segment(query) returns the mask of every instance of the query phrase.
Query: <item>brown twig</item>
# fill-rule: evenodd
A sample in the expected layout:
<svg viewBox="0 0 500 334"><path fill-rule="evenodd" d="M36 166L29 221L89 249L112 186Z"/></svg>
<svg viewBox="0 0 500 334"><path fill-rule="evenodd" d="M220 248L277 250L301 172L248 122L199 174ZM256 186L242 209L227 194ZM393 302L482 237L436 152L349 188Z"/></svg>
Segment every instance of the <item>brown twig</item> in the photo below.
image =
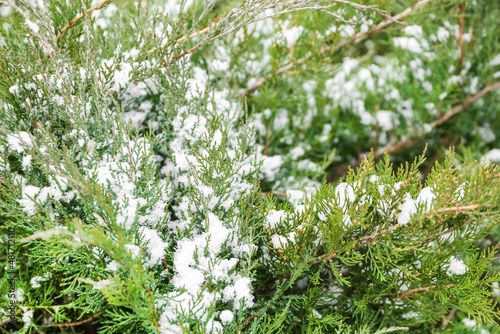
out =
<svg viewBox="0 0 500 334"><path fill-rule="evenodd" d="M368 6L344 0L332 0L333 4L322 6L298 7L286 9L282 11L251 20L228 30L212 38L205 42L203 42L177 55L170 58L167 62L172 62L195 51L207 43L210 43L225 36L234 31L250 24L273 17L293 12L305 10L316 10L323 11L334 6L338 3L345 4L364 11L371 10L387 18L387 21L400 23L396 17L390 17L385 11L377 9L375 6ZM281 6L290 6L296 4L304 4L311 3L311 0L306 0L300 1L291 1L280 3L267 5L261 8L266 9ZM194 33L187 37L185 36L179 39L178 42L197 36L200 34L209 32L211 29L207 28ZM334 14L333 14L335 18L349 24L354 24L346 20ZM154 48L146 52L146 54L151 54L158 48ZM160 67L166 65L167 61L159 64ZM421 0L424 1L436 1L434 0ZM215 22L212 26L212 28L215 26Z"/></svg>
<svg viewBox="0 0 500 334"><path fill-rule="evenodd" d="M437 235L433 236L430 237L415 243L413 244L416 246L420 245L425 244L451 232L455 230L456 228L461 227L465 227L469 225L474 221L472 220L471 220L460 226L455 226L441 232Z"/></svg>
<svg viewBox="0 0 500 334"><path fill-rule="evenodd" d="M428 238L421 241L413 242L413 245L416 246L426 243L444 235L451 232L459 227L464 227L470 225L474 220L470 220L463 225L459 226L452 227L439 233L439 234ZM460 207L440 208L442 209L433 210L433 213L438 213L449 212L454 211L459 212L463 210L472 210L476 209L480 206L476 204L477 205L472 205ZM315 258L308 263L309 266L319 263L323 262L324 263L331 261L338 254L335 252L331 252L329 255L325 254L321 256ZM359 247L364 247L376 241L376 239L380 232L378 231L360 238L359 243ZM399 225L394 225L389 228L385 233L390 234L402 226ZM285 273L276 279L281 279L286 278L291 274L289 273Z"/></svg>
<svg viewBox="0 0 500 334"><path fill-rule="evenodd" d="M450 322L455 315L457 311L457 309L456 308L452 308L452 310L448 316L447 318L443 318L440 326L441 328L445 328Z"/></svg>
<svg viewBox="0 0 500 334"><path fill-rule="evenodd" d="M490 92L500 88L500 80L492 85L488 85L481 91L474 95L467 97L465 101L456 106L447 113L440 116L436 120L429 124L431 129L433 129L441 125L457 114L461 112L472 103L483 97ZM375 158L380 158L386 153L391 154L399 152L412 146L417 143L421 142L425 138L425 134L420 132L413 136L399 142L384 147L374 151L373 156ZM343 175L345 170L354 169L360 165L363 157L347 167L343 166L341 175Z"/></svg>
<svg viewBox="0 0 500 334"><path fill-rule="evenodd" d="M393 300L398 299L402 299L407 297L413 293L415 292L426 291L430 292L432 289L439 288L446 288L454 286L456 284L446 284L448 285L438 286L421 287L409 290L408 290L400 294L393 296L389 297Z"/></svg>
<svg viewBox="0 0 500 334"><path fill-rule="evenodd" d="M238 28L272 17L281 15L292 12L303 10L318 10L331 15L338 20L351 25L355 24L333 13L327 11L325 10L339 3L347 5L364 11L371 10L385 17L389 20L393 20L394 22L401 23L389 15L383 10L378 9L375 5L368 6L345 0L330 0L333 4L323 6L301 7L292 8L276 13L252 20L230 30L230 31L223 33L208 41L209 42L224 36ZM313 2L312 0L299 0L295 1L288 1L279 3L264 5L261 9L269 9L279 7L307 4ZM176 44L203 34L207 33L215 27L216 23L214 22L211 26L182 37L176 40ZM197 45L192 51L178 55L173 57L169 60L170 62L190 53L199 48ZM144 54L148 55L156 51L159 48L154 48L148 51ZM255 12L255 8L247 9L247 12Z"/></svg>
<svg viewBox="0 0 500 334"><path fill-rule="evenodd" d="M52 325L46 327L71 327L81 325L91 321L103 314L103 312L100 312L87 319L75 322L67 323L52 324Z"/></svg>
<svg viewBox="0 0 500 334"><path fill-rule="evenodd" d="M58 42L61 37L64 33L65 32L73 26L87 14L95 10L97 10L101 9L104 5L110 1L111 0L104 0L92 8L88 9L86 13L82 13L77 16L63 27L62 29L56 37L55 41Z"/></svg>
<svg viewBox="0 0 500 334"><path fill-rule="evenodd" d="M31 34L32 34L37 38L38 38L47 52L47 56L48 60L53 58L52 53L53 50L44 38L39 34L37 30L32 29L32 26L28 25L28 28ZM22 15L25 20L26 24L29 20L29 15L25 12L13 2L9 0L0 0L0 4L4 4L11 7L20 14ZM21 3L23 4L25 8L27 8L29 12L42 21L40 16L34 11L28 7L25 3ZM44 26L46 27L45 23Z"/></svg>
<svg viewBox="0 0 500 334"><path fill-rule="evenodd" d="M411 14L415 11L423 7L431 2L438 1L442 0L421 0L413 6L406 9L402 12L398 14L390 19L386 19L375 27L365 32L361 32L354 35L349 39L344 41L341 41L331 46L324 48L321 52L327 52L346 45L351 43L359 39L365 38L367 36L371 34L377 33L391 24L405 19Z"/></svg>
<svg viewBox="0 0 500 334"><path fill-rule="evenodd" d="M454 211L459 212L465 210L473 210L478 208L479 206L479 204L474 204L476 205L471 205L460 207L456 206L458 207L443 208L435 210L435 212L440 213L445 212L449 212Z"/></svg>
<svg viewBox="0 0 500 334"><path fill-rule="evenodd" d="M259 21L273 17L282 15L288 13L304 10L319 10L333 6L332 4L327 6L315 7L303 7L288 9L275 13L258 18L244 23L243 24L228 30L212 38L205 42L203 42L179 54L180 55L172 56L167 62L172 62L191 53L195 51L204 45L210 43L227 35L234 31L250 24L255 23ZM160 67L166 65L166 61L160 64Z"/></svg>

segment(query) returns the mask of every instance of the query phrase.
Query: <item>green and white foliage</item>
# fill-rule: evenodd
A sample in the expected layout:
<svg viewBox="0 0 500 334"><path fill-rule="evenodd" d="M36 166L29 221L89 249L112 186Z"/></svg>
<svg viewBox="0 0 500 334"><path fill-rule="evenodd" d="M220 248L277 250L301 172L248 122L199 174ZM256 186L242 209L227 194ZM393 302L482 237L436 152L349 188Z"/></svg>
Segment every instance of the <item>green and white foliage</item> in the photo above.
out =
<svg viewBox="0 0 500 334"><path fill-rule="evenodd" d="M484 333L499 323L495 299L499 278L491 229L498 221L500 190L498 131L498 79L500 71L498 32L499 3L484 1L370 1L363 3L344 1L114 1L0 0L0 230L2 263L0 293L2 327L10 320L6 306L15 301L16 330L20 333L80 333L86 325L101 333L334 333L443 332ZM394 167L382 148L389 148L398 162L412 160L428 140L433 158L430 164L420 155L413 163ZM6 241L15 229L15 288L12 292ZM443 145L460 144L464 145L457 156ZM341 166L358 162L339 181Z"/></svg>
<svg viewBox="0 0 500 334"><path fill-rule="evenodd" d="M491 223L484 212L475 212L476 207L491 207L497 181L491 179L491 167L464 166L457 168L453 157L449 157L444 164L435 166L423 188L418 181L418 165L422 163L422 159L394 173L387 156L378 167L370 160L365 161L357 171L350 171L345 181L335 186L327 185L320 188L315 196L304 205L293 207L288 204L270 210L264 222L264 229L268 234L269 247L264 249L262 257L263 269L276 277L286 277L297 270L303 270L302 276L294 286L296 292L311 300L306 304L311 305L311 317L321 318L332 314L348 315L348 323L373 317L383 319L386 313L399 318L397 325L410 327L437 321L445 310L451 307L472 314L472 306L484 305L484 310L476 314L496 316L484 295L483 284L492 284L498 280L498 275L492 275L486 283L482 273L494 256L490 249L480 253L472 244L483 237Z"/></svg>

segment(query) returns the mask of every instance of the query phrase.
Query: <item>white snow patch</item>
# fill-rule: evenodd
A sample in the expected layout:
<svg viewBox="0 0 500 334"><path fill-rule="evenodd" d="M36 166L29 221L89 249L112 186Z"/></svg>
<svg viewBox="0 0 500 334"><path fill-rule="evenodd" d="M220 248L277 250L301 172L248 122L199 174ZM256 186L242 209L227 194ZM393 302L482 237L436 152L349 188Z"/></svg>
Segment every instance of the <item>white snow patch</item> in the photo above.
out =
<svg viewBox="0 0 500 334"><path fill-rule="evenodd" d="M450 263L446 273L450 276L455 275L462 275L466 273L467 269L467 268L462 259L458 259L453 256L450 259Z"/></svg>

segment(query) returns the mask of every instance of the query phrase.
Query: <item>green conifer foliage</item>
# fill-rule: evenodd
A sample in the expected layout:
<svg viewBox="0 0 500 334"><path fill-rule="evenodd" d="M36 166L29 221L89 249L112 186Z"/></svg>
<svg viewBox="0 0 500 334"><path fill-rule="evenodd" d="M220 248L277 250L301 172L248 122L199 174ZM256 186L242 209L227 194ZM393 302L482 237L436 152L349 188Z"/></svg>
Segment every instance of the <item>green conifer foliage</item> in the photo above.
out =
<svg viewBox="0 0 500 334"><path fill-rule="evenodd" d="M120 1L0 0L0 332L5 333L334 333L498 333L498 250L500 197L499 93L500 79L499 1L309 0L276 1L156 0Z"/></svg>

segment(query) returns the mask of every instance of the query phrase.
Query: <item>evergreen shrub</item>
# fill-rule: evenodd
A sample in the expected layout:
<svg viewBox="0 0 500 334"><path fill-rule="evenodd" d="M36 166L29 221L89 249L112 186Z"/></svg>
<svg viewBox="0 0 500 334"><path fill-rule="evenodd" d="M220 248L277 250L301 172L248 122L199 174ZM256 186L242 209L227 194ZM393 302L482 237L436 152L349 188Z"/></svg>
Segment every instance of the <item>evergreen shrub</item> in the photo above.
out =
<svg viewBox="0 0 500 334"><path fill-rule="evenodd" d="M500 278L498 256L500 193L500 103L500 2L485 0L323 0L181 0L95 1L89 0L0 0L0 297L1 333L377 333L499 333L498 291Z"/></svg>

